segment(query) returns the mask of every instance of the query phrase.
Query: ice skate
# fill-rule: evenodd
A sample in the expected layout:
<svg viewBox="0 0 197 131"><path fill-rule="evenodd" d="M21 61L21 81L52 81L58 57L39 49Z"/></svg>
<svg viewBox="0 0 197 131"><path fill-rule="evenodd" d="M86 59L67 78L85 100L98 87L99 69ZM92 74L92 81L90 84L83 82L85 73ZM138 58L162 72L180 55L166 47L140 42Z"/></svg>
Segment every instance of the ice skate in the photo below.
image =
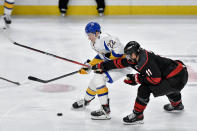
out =
<svg viewBox="0 0 197 131"><path fill-rule="evenodd" d="M3 17L2 17L5 24L5 28L9 28L9 25L12 23L10 15L3 15Z"/></svg>
<svg viewBox="0 0 197 131"><path fill-rule="evenodd" d="M66 14L66 9L62 9L64 8L60 9L61 16L64 17Z"/></svg>
<svg viewBox="0 0 197 131"><path fill-rule="evenodd" d="M123 118L123 123L126 125L130 125L143 124L144 122L143 123L144 115L142 114L137 114L133 113Z"/></svg>
<svg viewBox="0 0 197 131"><path fill-rule="evenodd" d="M6 24L11 24L11 19L10 15L3 15L3 18Z"/></svg>
<svg viewBox="0 0 197 131"><path fill-rule="evenodd" d="M99 8L98 10L99 16L104 16L104 9L103 8Z"/></svg>
<svg viewBox="0 0 197 131"><path fill-rule="evenodd" d="M91 119L96 120L107 120L111 119L110 114L110 110L109 105L103 105L102 104L101 109L94 111L91 112Z"/></svg>
<svg viewBox="0 0 197 131"><path fill-rule="evenodd" d="M164 110L167 111L179 111L184 109L184 106L181 101L177 106L172 106L174 105L168 104L164 105Z"/></svg>
<svg viewBox="0 0 197 131"><path fill-rule="evenodd" d="M85 106L89 105L90 101L86 101L85 99L81 99L73 103L72 107L74 108L72 109L80 109L85 108Z"/></svg>

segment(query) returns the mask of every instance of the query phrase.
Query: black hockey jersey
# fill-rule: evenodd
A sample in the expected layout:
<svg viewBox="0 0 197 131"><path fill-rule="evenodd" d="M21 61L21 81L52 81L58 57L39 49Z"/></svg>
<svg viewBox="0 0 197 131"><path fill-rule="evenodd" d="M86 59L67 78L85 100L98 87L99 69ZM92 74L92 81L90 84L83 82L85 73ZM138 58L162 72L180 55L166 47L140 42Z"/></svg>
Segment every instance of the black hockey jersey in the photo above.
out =
<svg viewBox="0 0 197 131"><path fill-rule="evenodd" d="M156 55L152 52L146 51L147 50L142 50L139 55L139 59L137 63L133 63L132 61L125 59L127 58L113 60L106 63L103 63L103 68L104 70L108 70L118 68L122 68L129 67L129 66L133 68L140 73L142 80L141 78L140 83L150 84L152 85L156 85L160 83L162 79L167 79L172 77L179 73L183 68L184 64L180 61L175 61L168 58L162 57L158 55Z"/></svg>

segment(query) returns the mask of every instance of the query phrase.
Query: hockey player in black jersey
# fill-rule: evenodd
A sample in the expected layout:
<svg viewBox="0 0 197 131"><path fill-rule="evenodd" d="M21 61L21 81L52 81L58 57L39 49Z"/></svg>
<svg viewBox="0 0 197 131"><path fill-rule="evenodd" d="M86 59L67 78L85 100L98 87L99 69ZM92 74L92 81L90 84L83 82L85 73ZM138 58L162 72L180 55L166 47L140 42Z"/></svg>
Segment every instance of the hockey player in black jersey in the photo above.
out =
<svg viewBox="0 0 197 131"><path fill-rule="evenodd" d="M135 85L140 84L134 106L133 113L123 118L124 124L130 124L143 123L144 116L143 113L149 101L149 98L151 93L156 97L166 95L171 103L164 105L164 110L169 111L179 110L183 110L184 108L181 97L181 91L184 87L187 82L188 78L188 74L186 66L181 61L177 60L172 60L168 58L162 57L146 50L141 48L139 44L135 41L131 41L124 47L124 53L126 54L126 58L118 59L111 61L106 62L102 62L92 67L92 69L100 72L110 70L110 69L130 67L134 68L138 73L136 74L127 74L127 78L123 81L127 84L131 85Z"/></svg>

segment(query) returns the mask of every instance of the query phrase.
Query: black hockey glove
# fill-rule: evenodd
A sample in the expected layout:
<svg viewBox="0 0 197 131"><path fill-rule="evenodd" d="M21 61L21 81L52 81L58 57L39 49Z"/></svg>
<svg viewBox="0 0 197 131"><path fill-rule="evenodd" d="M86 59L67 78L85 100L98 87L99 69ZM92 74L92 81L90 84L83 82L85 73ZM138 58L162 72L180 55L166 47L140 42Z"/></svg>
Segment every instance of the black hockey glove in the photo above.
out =
<svg viewBox="0 0 197 131"><path fill-rule="evenodd" d="M141 75L137 73L138 74L128 74L126 75L127 77L124 81L126 84L133 85L141 84L142 80L142 76Z"/></svg>
<svg viewBox="0 0 197 131"><path fill-rule="evenodd" d="M105 57L109 58L111 54L112 53L107 53L106 52Z"/></svg>
<svg viewBox="0 0 197 131"><path fill-rule="evenodd" d="M93 66L92 67L92 71L93 69L95 73L97 73L102 74L104 71L103 62L102 62L98 64L97 64Z"/></svg>

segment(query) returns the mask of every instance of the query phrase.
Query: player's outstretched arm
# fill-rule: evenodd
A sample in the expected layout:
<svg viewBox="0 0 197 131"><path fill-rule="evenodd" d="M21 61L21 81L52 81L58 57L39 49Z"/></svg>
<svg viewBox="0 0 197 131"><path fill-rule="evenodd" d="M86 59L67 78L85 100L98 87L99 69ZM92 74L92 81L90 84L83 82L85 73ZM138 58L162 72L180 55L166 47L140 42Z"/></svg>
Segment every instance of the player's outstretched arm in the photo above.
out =
<svg viewBox="0 0 197 131"><path fill-rule="evenodd" d="M128 63L126 58L118 58L120 59L111 60L106 62L102 62L93 66L92 65L92 70L107 71L113 69L119 69L124 68L129 66L129 63Z"/></svg>

